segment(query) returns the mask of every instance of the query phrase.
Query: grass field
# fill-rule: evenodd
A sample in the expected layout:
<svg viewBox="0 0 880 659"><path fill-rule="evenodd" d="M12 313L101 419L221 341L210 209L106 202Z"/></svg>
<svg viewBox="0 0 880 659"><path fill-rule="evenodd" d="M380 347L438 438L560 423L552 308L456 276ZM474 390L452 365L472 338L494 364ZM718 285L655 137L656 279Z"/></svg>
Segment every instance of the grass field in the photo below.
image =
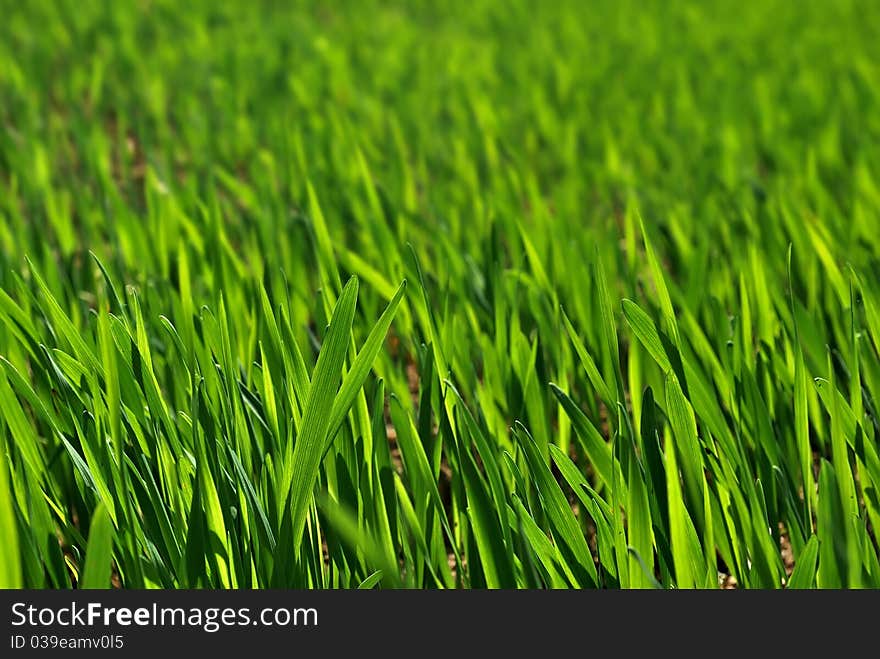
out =
<svg viewBox="0 0 880 659"><path fill-rule="evenodd" d="M880 587L880 16L870 1L552 2L124 2L0 2L0 415L0 587L419 588L791 588Z"/></svg>

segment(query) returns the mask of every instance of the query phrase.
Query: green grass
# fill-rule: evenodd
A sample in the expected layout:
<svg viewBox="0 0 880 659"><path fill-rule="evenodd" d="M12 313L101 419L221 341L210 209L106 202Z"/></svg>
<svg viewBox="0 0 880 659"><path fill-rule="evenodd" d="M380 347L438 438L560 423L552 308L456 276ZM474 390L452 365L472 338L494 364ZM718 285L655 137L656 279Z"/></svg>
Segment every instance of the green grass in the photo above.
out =
<svg viewBox="0 0 880 659"><path fill-rule="evenodd" d="M805 2L333 2L0 2L0 404L0 587L423 588L543 587L680 588L880 587L880 150L880 13L875 3L844 0Z"/></svg>

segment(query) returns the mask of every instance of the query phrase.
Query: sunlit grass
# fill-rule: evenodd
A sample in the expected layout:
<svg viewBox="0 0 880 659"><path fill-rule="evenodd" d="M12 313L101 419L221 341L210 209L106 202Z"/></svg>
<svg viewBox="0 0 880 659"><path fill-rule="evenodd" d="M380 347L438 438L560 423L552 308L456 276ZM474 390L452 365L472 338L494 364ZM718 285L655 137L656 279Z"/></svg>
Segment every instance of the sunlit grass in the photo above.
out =
<svg viewBox="0 0 880 659"><path fill-rule="evenodd" d="M880 11L860 1L675 3L593 2L332 3L0 2L0 274L0 587L473 587L880 587L877 530L880 526L880 242Z"/></svg>

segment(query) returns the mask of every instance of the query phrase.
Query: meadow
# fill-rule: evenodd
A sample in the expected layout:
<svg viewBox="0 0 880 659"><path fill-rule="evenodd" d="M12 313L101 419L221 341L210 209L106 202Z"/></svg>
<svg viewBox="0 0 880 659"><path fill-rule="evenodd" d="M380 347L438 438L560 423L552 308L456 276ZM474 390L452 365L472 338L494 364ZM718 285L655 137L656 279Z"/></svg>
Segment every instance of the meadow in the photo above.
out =
<svg viewBox="0 0 880 659"><path fill-rule="evenodd" d="M224 2L0 1L0 414L0 588L880 588L880 5L862 0L657 2L611 1Z"/></svg>

